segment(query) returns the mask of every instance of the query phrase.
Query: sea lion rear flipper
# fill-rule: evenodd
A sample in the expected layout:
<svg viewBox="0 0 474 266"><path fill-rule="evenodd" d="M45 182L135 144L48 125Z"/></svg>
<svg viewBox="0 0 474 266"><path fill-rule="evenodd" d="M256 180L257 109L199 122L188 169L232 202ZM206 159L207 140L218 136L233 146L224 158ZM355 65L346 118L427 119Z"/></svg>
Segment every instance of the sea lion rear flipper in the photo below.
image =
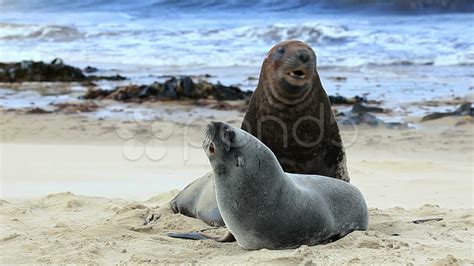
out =
<svg viewBox="0 0 474 266"><path fill-rule="evenodd" d="M199 232L183 233L177 233L171 232L173 233L168 233L167 236L174 238L178 238L192 240L203 240L208 239Z"/></svg>
<svg viewBox="0 0 474 266"><path fill-rule="evenodd" d="M181 233L170 233L166 234L170 237L193 240L204 240L209 239L214 240L218 242L233 242L237 240L235 238L230 231L227 231L224 235L220 237L212 236L199 232Z"/></svg>
<svg viewBox="0 0 474 266"><path fill-rule="evenodd" d="M179 213L186 216L199 219L212 226L225 226L224 222L218 209L217 204L213 180L214 173L212 171L197 179L187 186L170 201L169 205L173 213Z"/></svg>

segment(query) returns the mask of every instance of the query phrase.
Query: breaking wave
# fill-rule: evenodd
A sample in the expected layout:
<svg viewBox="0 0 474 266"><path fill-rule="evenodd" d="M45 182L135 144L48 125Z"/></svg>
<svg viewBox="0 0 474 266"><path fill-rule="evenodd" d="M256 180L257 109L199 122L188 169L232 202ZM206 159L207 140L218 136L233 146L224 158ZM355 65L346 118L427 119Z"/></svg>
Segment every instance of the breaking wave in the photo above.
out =
<svg viewBox="0 0 474 266"><path fill-rule="evenodd" d="M73 41L84 37L84 34L74 27L69 26L55 25L30 25L10 24L0 23L0 40L17 40L34 39L40 41L56 41L60 42L67 41Z"/></svg>
<svg viewBox="0 0 474 266"><path fill-rule="evenodd" d="M378 1L372 0L302 1L241 1L235 0L217 1L177 1L173 0L117 1L89 0L77 1L55 0L46 1L2 0L0 7L0 61L16 61L25 59L44 60L60 57L68 61L140 64L167 66L259 66L269 48L280 41L288 39L298 39L309 43L318 54L318 66L357 67L367 65L474 65L474 33L469 22L474 19L474 13L443 14L447 12L471 12L474 1L452 0L394 0ZM403 14L421 11L430 15L385 15L388 10L403 10ZM369 10L376 15L347 12L348 9Z"/></svg>
<svg viewBox="0 0 474 266"><path fill-rule="evenodd" d="M415 13L420 12L474 12L474 3L470 0L285 0L261 0L257 1L249 0L216 0L212 1L192 0L179 1L173 0L156 0L132 1L122 0L114 1L92 0L73 1L65 0L36 1L22 0L2 0L3 7L8 10L22 8L27 8L49 10L101 10L116 11L127 10L139 12L154 12L166 9L182 10L183 9L211 9L215 10L232 9L261 9L279 11L293 9L305 9L311 12L318 10L330 9L353 10L365 10L381 12Z"/></svg>

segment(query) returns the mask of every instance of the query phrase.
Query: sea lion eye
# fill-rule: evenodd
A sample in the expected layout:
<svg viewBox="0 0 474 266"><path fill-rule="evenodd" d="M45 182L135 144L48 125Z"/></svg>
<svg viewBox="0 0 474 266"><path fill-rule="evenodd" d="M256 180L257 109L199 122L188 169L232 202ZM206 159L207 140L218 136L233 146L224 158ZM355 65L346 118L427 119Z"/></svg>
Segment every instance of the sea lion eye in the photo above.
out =
<svg viewBox="0 0 474 266"><path fill-rule="evenodd" d="M285 48L284 47L280 47L277 49L277 53L282 54L286 53L285 52Z"/></svg>

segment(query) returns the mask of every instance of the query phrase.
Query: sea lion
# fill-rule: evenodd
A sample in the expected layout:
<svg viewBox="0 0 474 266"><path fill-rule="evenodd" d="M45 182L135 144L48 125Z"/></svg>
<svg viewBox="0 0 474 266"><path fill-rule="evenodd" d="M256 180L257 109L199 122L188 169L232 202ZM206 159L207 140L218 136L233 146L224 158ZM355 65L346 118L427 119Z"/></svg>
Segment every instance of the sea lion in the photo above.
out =
<svg viewBox="0 0 474 266"><path fill-rule="evenodd" d="M311 47L301 41L284 41L273 47L269 52L262 66L258 87L253 94L241 128L257 137L273 151L281 165L286 172L305 174L317 174L349 181L344 150L336 121L332 111L329 99L321 83L316 67L316 56Z"/></svg>
<svg viewBox="0 0 474 266"><path fill-rule="evenodd" d="M283 41L270 49L262 65L260 77L258 85L250 100L249 107L242 123L242 129L254 135L268 146L274 153L285 171L303 174L318 174L349 181L344 150L336 121L331 109L330 103L327 95L323 88L316 69L316 55L310 46L300 41ZM187 186L170 202L173 212L200 219L211 225L223 226L224 224L219 212L216 200L212 173L208 173Z"/></svg>
<svg viewBox="0 0 474 266"><path fill-rule="evenodd" d="M213 169L217 204L223 219L228 229L234 236L241 247L252 250L265 248L270 249L295 248L301 245L314 245L327 243L338 239L355 230L366 230L368 225L368 212L366 203L362 194L356 187L346 182L333 178L317 175L293 174L285 173L273 152L257 138L242 130L220 122L211 122L208 126L203 146Z"/></svg>

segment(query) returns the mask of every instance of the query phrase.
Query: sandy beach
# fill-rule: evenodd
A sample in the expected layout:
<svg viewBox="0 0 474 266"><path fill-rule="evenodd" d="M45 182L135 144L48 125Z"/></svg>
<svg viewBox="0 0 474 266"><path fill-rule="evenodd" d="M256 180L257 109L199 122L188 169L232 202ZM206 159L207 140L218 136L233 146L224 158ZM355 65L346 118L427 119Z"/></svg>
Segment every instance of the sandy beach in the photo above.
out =
<svg viewBox="0 0 474 266"><path fill-rule="evenodd" d="M469 117L454 117L416 124L416 128L404 130L361 127L354 129L343 128L343 137L347 147L348 162L352 183L361 189L370 208L369 231L355 232L337 242L325 245L286 250L245 251L235 243L219 243L209 240L193 241L168 238L165 233L209 230L216 234L222 234L223 229L212 228L198 220L170 213L166 204L178 191L191 181L210 170L210 165L201 149L192 145L186 149L185 140L199 144L202 122L188 128L185 123L173 123L172 134L164 133L170 125L169 118L154 121L152 126L143 128L134 138L143 141L157 139L148 135L147 130L166 136L166 155L161 158L158 149L128 148L121 130L129 130L121 120L102 120L82 114L44 114L26 115L19 111L2 110L1 115L2 133L1 156L2 168L1 237L2 263L134 263L317 264L403 264L462 265L474 262L472 249L473 237L472 175L474 125ZM214 110L215 116L223 120L242 119L239 112ZM144 219L157 211L163 215L157 222L143 226ZM189 107L171 103L168 107L176 113ZM415 220L432 218L443 219L414 224ZM139 159L130 161L130 156L141 152L145 154ZM207 118L198 112L195 117Z"/></svg>

